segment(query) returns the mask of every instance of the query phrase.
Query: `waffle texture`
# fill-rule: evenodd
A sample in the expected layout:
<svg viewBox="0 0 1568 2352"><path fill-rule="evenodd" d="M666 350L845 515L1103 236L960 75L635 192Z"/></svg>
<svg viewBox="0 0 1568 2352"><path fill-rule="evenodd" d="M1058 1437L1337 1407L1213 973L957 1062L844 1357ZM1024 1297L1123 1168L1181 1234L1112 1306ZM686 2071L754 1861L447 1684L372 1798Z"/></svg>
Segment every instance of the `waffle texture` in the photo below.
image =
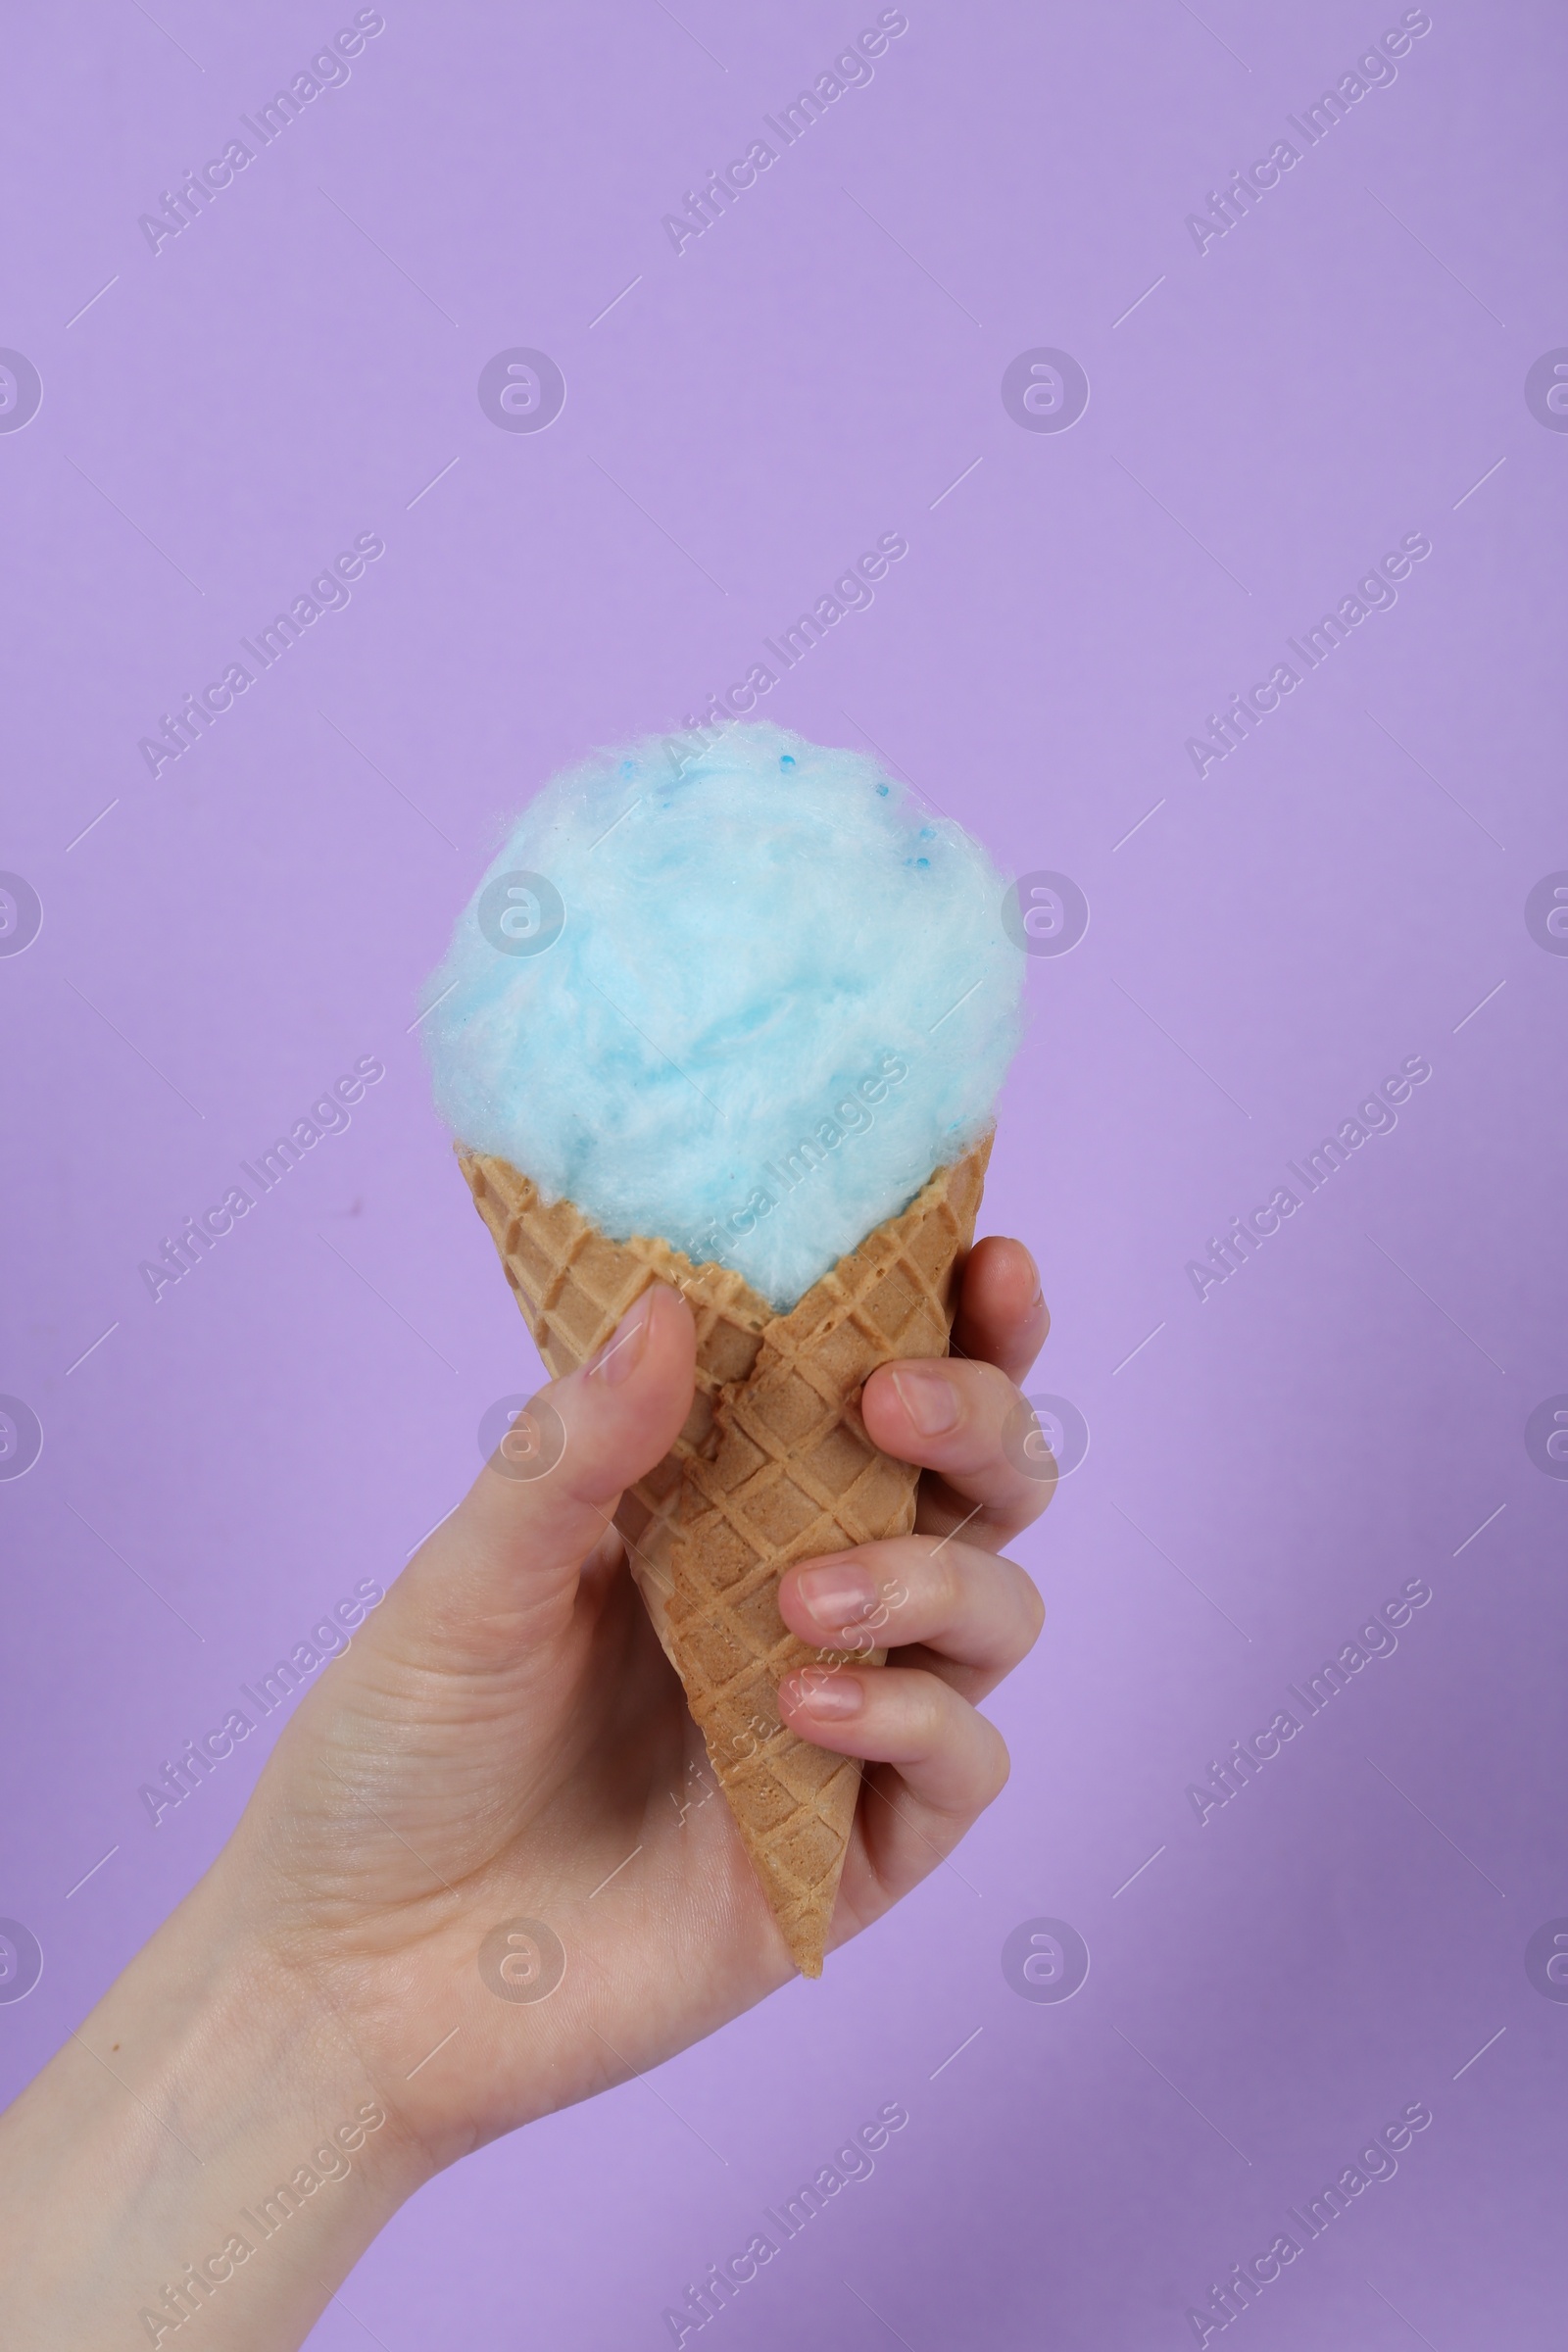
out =
<svg viewBox="0 0 1568 2352"><path fill-rule="evenodd" d="M691 1261L656 1237L611 1242L567 1200L549 1203L510 1161L460 1150L460 1161L543 1360L556 1378L575 1368L608 1340L634 1299L655 1281L681 1291L697 1322L697 1372L693 1410L667 1456L626 1494L616 1518L655 1628L676 1670L749 1854L797 1967L818 1977L858 1796L860 1765L801 1740L780 1722L775 1694L788 1672L850 1654L815 1651L788 1633L777 1607L778 1577L795 1560L903 1534L913 1526L918 1469L884 1456L868 1440L858 1406L865 1378L890 1359L947 1354L961 1258L971 1244L992 1140L990 1135L933 1177L908 1207L877 1228L782 1315L733 1270Z"/></svg>

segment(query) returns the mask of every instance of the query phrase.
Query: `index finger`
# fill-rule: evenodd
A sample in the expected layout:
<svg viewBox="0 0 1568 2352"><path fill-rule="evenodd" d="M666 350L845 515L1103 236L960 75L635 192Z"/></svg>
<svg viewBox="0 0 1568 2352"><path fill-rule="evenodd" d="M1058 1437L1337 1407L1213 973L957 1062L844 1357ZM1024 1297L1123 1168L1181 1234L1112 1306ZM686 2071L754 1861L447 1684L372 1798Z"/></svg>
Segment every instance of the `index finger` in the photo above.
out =
<svg viewBox="0 0 1568 2352"><path fill-rule="evenodd" d="M1050 1320L1035 1260L1021 1241L993 1235L980 1241L970 1252L964 1267L952 1343L952 1353L998 1366L1011 1379L1019 1382L1033 1363L1050 1329Z"/></svg>

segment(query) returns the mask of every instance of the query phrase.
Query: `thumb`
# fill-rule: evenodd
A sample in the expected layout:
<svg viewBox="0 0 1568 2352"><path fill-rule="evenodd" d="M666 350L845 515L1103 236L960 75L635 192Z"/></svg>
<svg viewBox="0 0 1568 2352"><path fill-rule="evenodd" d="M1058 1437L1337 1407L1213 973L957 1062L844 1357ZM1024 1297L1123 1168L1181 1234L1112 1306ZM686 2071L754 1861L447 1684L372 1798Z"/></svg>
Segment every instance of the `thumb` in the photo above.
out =
<svg viewBox="0 0 1568 2352"><path fill-rule="evenodd" d="M654 1283L632 1303L612 1338L587 1364L541 1390L525 1407L458 1508L427 1541L388 1595L388 1608L377 1613L388 1638L416 1641L422 1662L449 1669L492 1669L555 1637L570 1619L581 1564L610 1530L622 1491L662 1461L685 1423L693 1399L696 1337L691 1310L672 1289Z"/></svg>

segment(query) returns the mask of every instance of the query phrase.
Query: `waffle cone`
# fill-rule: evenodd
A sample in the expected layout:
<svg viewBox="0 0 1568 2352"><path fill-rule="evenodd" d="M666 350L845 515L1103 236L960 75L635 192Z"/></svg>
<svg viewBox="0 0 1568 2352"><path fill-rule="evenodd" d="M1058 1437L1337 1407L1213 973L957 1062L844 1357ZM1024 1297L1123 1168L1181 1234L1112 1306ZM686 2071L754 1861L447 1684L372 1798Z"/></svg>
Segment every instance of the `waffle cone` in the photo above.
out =
<svg viewBox="0 0 1568 2352"><path fill-rule="evenodd" d="M795 1560L906 1533L913 1525L918 1469L885 1456L869 1442L858 1406L865 1378L886 1360L948 1353L959 1263L971 1242L991 1146L991 1136L933 1176L906 1209L882 1224L782 1315L735 1272L710 1262L697 1266L660 1238L612 1242L567 1200L547 1203L531 1181L504 1159L460 1151L461 1163L541 1356L556 1378L575 1368L605 1343L639 1294L661 1280L685 1296L698 1327L693 1411L666 1457L624 1494L617 1521L656 1632L673 1664L755 1869L797 1967L818 1977L858 1800L860 1764L804 1742L780 1722L775 1693L789 1671L827 1659L789 1634L777 1607L778 1577Z"/></svg>

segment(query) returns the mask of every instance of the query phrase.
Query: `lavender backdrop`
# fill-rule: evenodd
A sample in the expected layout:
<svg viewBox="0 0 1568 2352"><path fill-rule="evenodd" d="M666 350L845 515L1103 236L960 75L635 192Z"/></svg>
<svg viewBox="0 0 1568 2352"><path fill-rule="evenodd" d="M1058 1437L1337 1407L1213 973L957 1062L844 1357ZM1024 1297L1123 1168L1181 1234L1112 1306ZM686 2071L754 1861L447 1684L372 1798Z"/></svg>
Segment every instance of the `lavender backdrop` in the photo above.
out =
<svg viewBox="0 0 1568 2352"><path fill-rule="evenodd" d="M1092 910L1085 937L1032 961L1033 1031L1004 1099L986 1222L1030 1240L1056 1318L1034 1388L1083 1414L1090 1449L1021 1551L1049 1599L1043 1643L995 1702L1014 1779L951 1867L832 1965L663 2071L474 2158L406 2210L316 2331L319 2347L668 2343L662 2313L888 2100L910 2124L704 2332L734 2347L1173 2346L1236 2329L1260 2352L1558 2343L1564 2040L1561 1676L1568 1394L1561 1096L1568 835L1559 770L1568 346L1560 243L1564 20L1544 5L1394 5L928 8L789 144L767 125L880 12L844 6L405 7L268 144L244 127L356 12L162 0L19 17L6 109L0 462L10 669L0 910L9 1316L0 1360L8 1645L2 1912L42 1946L37 1988L0 2006L3 2087L26 2080L219 1847L263 1758L256 1738L154 1830L136 1791L362 1577L394 1571L475 1472L480 1416L537 1368L427 1102L412 1001L508 809L588 743L681 721L762 661L782 674L761 708L818 739L872 747L1022 876L1068 875ZM137 1269L363 1055L387 1076L193 1272L153 1298ZM763 651L885 532L909 554L787 672ZM266 673L240 650L364 533L386 550ZM1408 2105L1434 2120L1316 2238L1290 2221ZM1314 1192L1289 1172L1409 1059L1431 1071ZM1315 1714L1293 1695L1412 1582L1431 1594ZM1313 668L1289 649L1413 539L1431 547ZM256 679L176 760L138 748L237 660ZM1287 2230L1304 2249L1223 2331L1208 2289ZM778 156L696 235L662 223L758 138ZM1282 1186L1302 1201L1220 1282L1188 1269ZM1286 1710L1301 1728L1222 1804L1209 1768ZM176 228L163 194L238 137L254 157ZM1209 721L1283 662L1302 680L1233 745ZM1055 901L1023 886L1034 945L1053 950ZM26 1984L30 1946L9 1930L0 1993Z"/></svg>

